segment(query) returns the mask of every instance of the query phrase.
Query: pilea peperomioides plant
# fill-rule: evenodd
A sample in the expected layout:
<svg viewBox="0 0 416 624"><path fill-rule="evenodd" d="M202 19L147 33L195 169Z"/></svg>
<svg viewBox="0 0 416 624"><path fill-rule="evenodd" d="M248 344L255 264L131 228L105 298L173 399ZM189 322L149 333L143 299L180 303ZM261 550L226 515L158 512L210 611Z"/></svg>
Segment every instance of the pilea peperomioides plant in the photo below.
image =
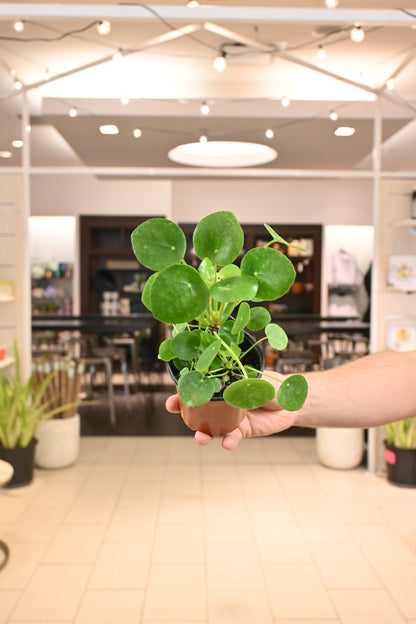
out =
<svg viewBox="0 0 416 624"><path fill-rule="evenodd" d="M220 394L229 405L245 410L257 408L272 400L276 393L274 385L266 379L267 375L253 366L249 354L262 340L267 340L272 348L282 350L286 348L288 340L284 331L279 325L272 323L269 311L258 303L276 300L289 290L295 279L295 271L291 262L284 254L272 247L275 242L288 245L270 226L264 225L271 238L266 244L243 253L244 233L234 214L227 211L219 211L206 216L196 225L193 235L193 249L200 262L198 269L185 263L186 239L178 224L163 218L152 218L139 225L132 234L132 245L134 253L141 264L155 272L147 280L142 296L142 301L156 319L172 326L172 337L163 341L159 349L159 358L170 363L178 379L178 390L182 403L189 407L201 406ZM277 400L284 409L297 411L303 404L307 394L307 382L302 375L295 374L282 381L277 392ZM247 340L247 332L264 330L265 336L258 340Z"/></svg>

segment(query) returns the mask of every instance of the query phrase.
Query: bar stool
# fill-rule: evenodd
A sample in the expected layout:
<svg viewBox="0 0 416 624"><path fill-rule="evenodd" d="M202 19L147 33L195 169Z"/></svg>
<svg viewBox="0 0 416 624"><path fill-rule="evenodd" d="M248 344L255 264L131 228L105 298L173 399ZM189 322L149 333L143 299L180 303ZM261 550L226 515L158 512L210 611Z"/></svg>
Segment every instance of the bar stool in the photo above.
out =
<svg viewBox="0 0 416 624"><path fill-rule="evenodd" d="M110 357L106 356L93 357L85 357L81 359L85 364L85 374L89 374L90 377L89 382L89 396L92 396L93 392L94 377L97 371L97 367L103 366L105 371L106 378L106 382L108 389L110 420L111 423L115 428L116 424L116 414L114 396L114 389L112 380L113 372L112 361Z"/></svg>
<svg viewBox="0 0 416 624"><path fill-rule="evenodd" d="M141 374L138 351L138 344L139 338L136 334L132 336L125 335L110 337L108 336L104 337L103 342L110 346L124 348L129 352L133 376L133 386L134 392L138 392L138 386L141 382Z"/></svg>
<svg viewBox="0 0 416 624"><path fill-rule="evenodd" d="M110 386L112 390L113 388L112 378L108 378L109 373L108 361L110 361L111 367L111 377L113 373L113 363L118 360L120 363L121 372L123 376L124 394L128 410L131 411L132 408L130 395L128 373L126 355L124 349L116 347L112 345L102 347L98 346L93 346L91 349L91 355L86 358L86 362L94 360L96 365L100 361L106 367L107 373L107 383L109 387L109 394L110 392Z"/></svg>

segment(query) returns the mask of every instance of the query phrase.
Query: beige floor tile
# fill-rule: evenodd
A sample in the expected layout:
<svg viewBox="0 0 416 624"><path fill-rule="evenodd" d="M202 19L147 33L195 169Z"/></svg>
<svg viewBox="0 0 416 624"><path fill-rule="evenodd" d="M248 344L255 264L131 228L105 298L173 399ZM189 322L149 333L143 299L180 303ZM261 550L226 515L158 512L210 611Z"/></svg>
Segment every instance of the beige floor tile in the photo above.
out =
<svg viewBox="0 0 416 624"><path fill-rule="evenodd" d="M253 542L236 542L224 541L212 542L208 541L206 547L207 576L208 588L213 589L243 589L245 588L264 589L264 582L261 567L255 546Z"/></svg>
<svg viewBox="0 0 416 624"><path fill-rule="evenodd" d="M204 508L205 534L208 541L215 541L219 540L230 541L243 541L252 539L252 529L243 499L238 498L226 500L212 499L205 501Z"/></svg>
<svg viewBox="0 0 416 624"><path fill-rule="evenodd" d="M254 523L253 527L260 558L263 563L304 562L312 562L312 556L308 544L304 538L302 533L297 525L293 523L281 524L260 524Z"/></svg>
<svg viewBox="0 0 416 624"><path fill-rule="evenodd" d="M153 550L152 564L173 564L196 563L203 564L205 560L204 551L204 533L202 524L162 524L157 526Z"/></svg>
<svg viewBox="0 0 416 624"><path fill-rule="evenodd" d="M345 524L354 523L375 523L385 521L381 512L362 492L355 493L345 492L339 493L335 492L331 492L330 497L331 503Z"/></svg>
<svg viewBox="0 0 416 624"><path fill-rule="evenodd" d="M252 494L247 497L247 506L250 520L254 523L263 523L270 522L281 523L294 522L294 514L284 496L280 495L271 496L266 494Z"/></svg>
<svg viewBox="0 0 416 624"><path fill-rule="evenodd" d="M104 543L100 551L89 582L89 589L110 589L115 590L124 589L128 590L141 589L145 587L148 571L151 551L150 543L128 542L120 543L111 542L109 543Z"/></svg>
<svg viewBox="0 0 416 624"><path fill-rule="evenodd" d="M264 569L266 581L275 619L295 619L310 618L311 620L321 618L336 619L337 616L328 593L323 584L319 572L314 564L264 564Z"/></svg>
<svg viewBox="0 0 416 624"><path fill-rule="evenodd" d="M154 565L151 569L150 576L145 598L143 621L175 622L177 624L184 622L207 621L207 601L204 568L200 565L176 565L158 566Z"/></svg>
<svg viewBox="0 0 416 624"><path fill-rule="evenodd" d="M162 475L158 481L147 481L135 480L130 475L122 487L117 503L118 508L136 509L149 508L158 508L161 490L162 488Z"/></svg>
<svg viewBox="0 0 416 624"><path fill-rule="evenodd" d="M45 550L45 544L14 543L10 542L6 535L2 534L2 536L8 544L10 551L9 560L6 567L0 574L0 590L7 589L23 589L29 580L37 566Z"/></svg>
<svg viewBox="0 0 416 624"><path fill-rule="evenodd" d="M13 541L20 542L29 542L48 543L56 533L66 514L66 510L61 508L49 507L45 508L41 507L34 507L31 505L26 508L24 513L14 522L12 527Z"/></svg>
<svg viewBox="0 0 416 624"><path fill-rule="evenodd" d="M166 471L162 488L162 495L185 496L193 494L201 494L202 486L201 477L199 467L197 464L188 464L182 463L180 464L169 464Z"/></svg>
<svg viewBox="0 0 416 624"><path fill-rule="evenodd" d="M209 621L213 624L273 624L273 620L271 608L266 591L253 589L235 590L226 589L226 590L216 589L218 590L209 590L208 594L209 614Z"/></svg>
<svg viewBox="0 0 416 624"><path fill-rule="evenodd" d="M275 624L342 624L341 620L335 619L307 619L282 619L278 618L280 619L275 620Z"/></svg>
<svg viewBox="0 0 416 624"><path fill-rule="evenodd" d="M20 592L11 590L0 590L0 624L4 624L8 621L8 617L18 600L20 596Z"/></svg>
<svg viewBox="0 0 416 624"><path fill-rule="evenodd" d="M412 504L398 506L382 507L380 510L384 519L386 517L389 521L413 550L416 553L416 501Z"/></svg>
<svg viewBox="0 0 416 624"><path fill-rule="evenodd" d="M137 452L138 444L137 438L133 437L109 437L106 444L103 448L100 459L102 463L109 464L116 464L120 463L123 464L130 463L132 458L135 454Z"/></svg>
<svg viewBox="0 0 416 624"><path fill-rule="evenodd" d="M391 598L385 590L331 590L330 595L339 614L342 624L379 624L406 624L405 620L400 613Z"/></svg>
<svg viewBox="0 0 416 624"><path fill-rule="evenodd" d="M22 620L39 620L43 622L72 620L75 616L90 573L90 566L41 565L35 572L12 614L11 622Z"/></svg>
<svg viewBox="0 0 416 624"><path fill-rule="evenodd" d="M142 608L144 595L144 591L128 591L122 590L114 591L88 590L84 596L77 616L73 624L138 624L140 621L140 615Z"/></svg>
<svg viewBox="0 0 416 624"><path fill-rule="evenodd" d="M81 563L94 563L103 539L105 530L105 525L87 524L63 524L51 542L42 559L42 563L64 563L68 564Z"/></svg>
<svg viewBox="0 0 416 624"><path fill-rule="evenodd" d="M314 465L310 467L311 474L325 493L329 494L333 493L337 494L341 493L346 494L360 493L359 474L364 469L360 468L349 470L341 470L333 469L319 465Z"/></svg>
<svg viewBox="0 0 416 624"><path fill-rule="evenodd" d="M200 458L203 451L203 448L196 444L192 435L188 437L173 437L169 438L169 442L167 456L167 460L168 464L174 464L191 463L195 466L200 460Z"/></svg>
<svg viewBox="0 0 416 624"><path fill-rule="evenodd" d="M116 508L110 521L105 536L105 541L110 542L128 542L141 541L150 542L153 538L157 513L155 506L151 506L148 508L136 508L132 509L126 508Z"/></svg>
<svg viewBox="0 0 416 624"><path fill-rule="evenodd" d="M305 538L309 541L351 541L351 534L347 525L344 524L340 516L327 501L317 502L314 506L313 501L309 500L302 503L299 501L296 505L290 504L294 507L294 513L298 523L303 531Z"/></svg>
<svg viewBox="0 0 416 624"><path fill-rule="evenodd" d="M263 464L268 463L268 458L263 444L261 438L252 438L241 441L241 443L234 452L234 459L237 464Z"/></svg>
<svg viewBox="0 0 416 624"><path fill-rule="evenodd" d="M400 609L406 618L412 618L416 619L416 563L412 564L402 563L397 564L395 563L384 564L374 564L376 571L395 602L400 605Z"/></svg>
<svg viewBox="0 0 416 624"><path fill-rule="evenodd" d="M367 557L372 562L387 562L416 563L416 555L409 546L393 528L387 524L351 524L349 527L355 540L360 546Z"/></svg>
<svg viewBox="0 0 416 624"><path fill-rule="evenodd" d="M325 584L329 588L355 589L376 588L381 588L381 584L371 565L367 561L359 547L353 542L321 542L319 543L310 543L310 547Z"/></svg>
<svg viewBox="0 0 416 624"><path fill-rule="evenodd" d="M202 497L194 494L172 496L171 495L163 497L160 502L159 517L159 523L178 523L193 524L202 522L203 511L202 506Z"/></svg>
<svg viewBox="0 0 416 624"><path fill-rule="evenodd" d="M238 469L241 482L241 486L245 494L249 496L262 494L269 497L279 496L283 496L283 491L275 474L270 469L270 465L251 465L239 464Z"/></svg>
<svg viewBox="0 0 416 624"><path fill-rule="evenodd" d="M263 452L268 462L275 464L298 464L303 463L302 455L296 447L291 438L287 437L278 437L276 436L260 442L263 449Z"/></svg>

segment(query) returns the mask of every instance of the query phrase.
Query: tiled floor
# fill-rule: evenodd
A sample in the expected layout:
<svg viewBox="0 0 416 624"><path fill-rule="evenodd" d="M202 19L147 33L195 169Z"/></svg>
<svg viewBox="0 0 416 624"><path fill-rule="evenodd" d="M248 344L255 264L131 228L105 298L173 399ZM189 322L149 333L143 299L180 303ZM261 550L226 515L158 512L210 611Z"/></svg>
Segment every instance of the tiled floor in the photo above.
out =
<svg viewBox="0 0 416 624"><path fill-rule="evenodd" d="M82 437L82 454L74 467L57 471L38 471L30 487L0 491L0 536L10 544L11 561L0 574L0 623L27 624L193 624L416 624L416 491L394 487L383 478L367 474L365 470L337 471L324 468L316 462L313 438L279 437L244 441L236 452L228 453L216 443L201 449L190 437Z"/></svg>

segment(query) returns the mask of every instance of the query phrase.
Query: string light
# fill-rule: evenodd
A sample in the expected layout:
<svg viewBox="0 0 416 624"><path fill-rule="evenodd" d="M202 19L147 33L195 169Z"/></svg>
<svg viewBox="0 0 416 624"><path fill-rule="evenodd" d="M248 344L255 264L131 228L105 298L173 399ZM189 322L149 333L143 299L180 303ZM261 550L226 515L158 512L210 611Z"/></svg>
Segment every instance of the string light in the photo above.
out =
<svg viewBox="0 0 416 624"><path fill-rule="evenodd" d="M122 56L122 53L121 48L114 53L112 57L114 61L118 61L121 60Z"/></svg>
<svg viewBox="0 0 416 624"><path fill-rule="evenodd" d="M290 100L285 96L283 96L281 100L281 105L284 107L288 107L290 104Z"/></svg>
<svg viewBox="0 0 416 624"><path fill-rule="evenodd" d="M274 132L271 128L267 128L269 129L266 129L265 134L266 138L271 139L274 137Z"/></svg>
<svg viewBox="0 0 416 624"><path fill-rule="evenodd" d="M325 59L327 55L326 56L326 52L323 46L321 45L318 46L317 57L321 59Z"/></svg>
<svg viewBox="0 0 416 624"><path fill-rule="evenodd" d="M18 21L14 22L13 27L16 32L21 32L23 31L25 26L23 21L21 20L16 20Z"/></svg>
<svg viewBox="0 0 416 624"><path fill-rule="evenodd" d="M138 138L142 136L142 130L138 127L133 130L133 134L134 138Z"/></svg>
<svg viewBox="0 0 416 624"><path fill-rule="evenodd" d="M331 8L336 8L338 5L338 0L325 0L325 4L326 8L333 9Z"/></svg>
<svg viewBox="0 0 416 624"><path fill-rule="evenodd" d="M14 81L14 86L16 90L21 90L23 86L23 84L20 80L16 78Z"/></svg>
<svg viewBox="0 0 416 624"><path fill-rule="evenodd" d="M330 112L329 116L332 121L336 121L338 118L338 113L335 111L330 111Z"/></svg>
<svg viewBox="0 0 416 624"><path fill-rule="evenodd" d="M203 102L200 109L201 114L205 116L209 114L210 110L210 109L209 105L205 102Z"/></svg>
<svg viewBox="0 0 416 624"><path fill-rule="evenodd" d="M109 21L107 20L101 20L97 25L97 30L98 34L102 35L106 35L110 33L111 29L111 25Z"/></svg>
<svg viewBox="0 0 416 624"><path fill-rule="evenodd" d="M365 33L361 25L356 25L351 29L350 33L350 37L353 42L359 43L363 41L365 37Z"/></svg>
<svg viewBox="0 0 416 624"><path fill-rule="evenodd" d="M392 90L394 89L395 81L395 79L393 78L391 78L386 81L386 88L391 91Z"/></svg>
<svg viewBox="0 0 416 624"><path fill-rule="evenodd" d="M205 135L201 135L199 139L199 142L202 143L206 143L207 141L207 136Z"/></svg>
<svg viewBox="0 0 416 624"><path fill-rule="evenodd" d="M68 115L69 113L69 117L74 118L78 116L78 109L74 107L70 109Z"/></svg>
<svg viewBox="0 0 416 624"><path fill-rule="evenodd" d="M222 54L216 57L213 62L213 67L216 71L221 72L225 70L227 66L227 62L225 53L222 53Z"/></svg>
<svg viewBox="0 0 416 624"><path fill-rule="evenodd" d="M127 95L123 95L120 100L122 105L126 106L129 102L129 99Z"/></svg>

